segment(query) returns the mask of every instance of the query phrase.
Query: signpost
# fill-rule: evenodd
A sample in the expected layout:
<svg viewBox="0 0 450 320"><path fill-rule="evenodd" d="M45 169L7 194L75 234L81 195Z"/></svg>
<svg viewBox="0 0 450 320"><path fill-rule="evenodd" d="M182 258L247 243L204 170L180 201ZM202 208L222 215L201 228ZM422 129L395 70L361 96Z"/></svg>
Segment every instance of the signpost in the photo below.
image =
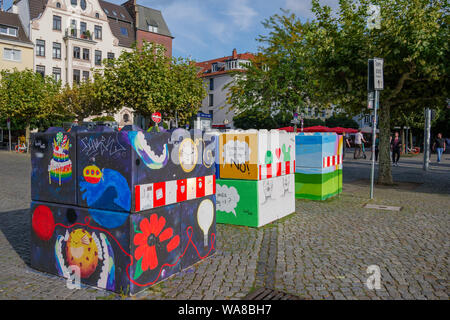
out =
<svg viewBox="0 0 450 320"><path fill-rule="evenodd" d="M373 109L374 116L373 120L372 129L372 157L371 174L370 195L370 199L373 199L374 178L375 164L375 146L376 138L377 116L377 111L379 107L379 91L383 90L384 86L383 75L383 59L377 58L369 59L368 64L368 109Z"/></svg>
<svg viewBox="0 0 450 320"><path fill-rule="evenodd" d="M154 112L151 117L155 124L156 131L159 132L160 132L158 124L161 122L162 117L160 112Z"/></svg>
<svg viewBox="0 0 450 320"><path fill-rule="evenodd" d="M297 131L297 124L299 124L298 115L297 111L296 113L295 111L293 114L293 120L291 120L291 123L294 124L294 133L298 132Z"/></svg>

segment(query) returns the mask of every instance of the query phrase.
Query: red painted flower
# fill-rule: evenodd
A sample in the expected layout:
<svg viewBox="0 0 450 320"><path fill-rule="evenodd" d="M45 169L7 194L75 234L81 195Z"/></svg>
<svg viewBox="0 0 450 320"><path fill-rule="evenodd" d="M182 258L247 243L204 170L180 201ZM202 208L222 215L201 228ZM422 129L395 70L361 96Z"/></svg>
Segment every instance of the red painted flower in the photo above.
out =
<svg viewBox="0 0 450 320"><path fill-rule="evenodd" d="M146 271L149 267L152 270L158 266L158 261L156 249L156 246L158 242L162 243L172 238L166 246L168 252L170 252L176 248L177 248L180 242L180 238L177 234L174 238L172 228L167 228L163 231L166 221L164 217L158 217L154 212L149 219L143 219L140 224L141 233L137 233L134 237L134 243L137 247L134 254L136 260L140 260L142 257L142 266L141 264L142 271Z"/></svg>

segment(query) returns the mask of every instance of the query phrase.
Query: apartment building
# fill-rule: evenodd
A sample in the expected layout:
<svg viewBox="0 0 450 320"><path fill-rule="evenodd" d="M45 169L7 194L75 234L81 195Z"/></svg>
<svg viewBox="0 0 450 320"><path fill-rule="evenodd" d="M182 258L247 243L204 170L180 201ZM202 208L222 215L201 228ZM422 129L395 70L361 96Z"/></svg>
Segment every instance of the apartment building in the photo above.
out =
<svg viewBox="0 0 450 320"><path fill-rule="evenodd" d="M12 70L15 68L20 71L27 69L33 69L33 44L26 34L23 26L17 14L1 11L0 12L0 70Z"/></svg>
<svg viewBox="0 0 450 320"><path fill-rule="evenodd" d="M130 51L136 41L142 43L142 39L154 39L154 42L164 44L171 53L173 39L159 11L136 5L136 0L131 0L120 5L100 0L16 0L9 11L18 15L24 27L25 33L34 45L34 64L33 69L44 76L49 74L64 84L71 85L92 77L93 69L102 68L104 59L116 58L124 51ZM114 117L120 126L137 123L139 117L134 115L131 109L124 108ZM137 25L144 25L144 21L149 21L152 25L152 29L142 30ZM153 25L162 27L154 29Z"/></svg>
<svg viewBox="0 0 450 320"><path fill-rule="evenodd" d="M234 111L230 109L231 105L227 101L227 96L228 90L223 88L234 79L229 72L238 70L245 71L247 65L254 59L254 55L249 52L238 54L236 49L233 48L232 55L216 59L200 62L196 64L199 69L199 76L204 79L207 85L208 95L202 102L201 111L212 115L212 128L221 128L225 127L234 128L233 123Z"/></svg>

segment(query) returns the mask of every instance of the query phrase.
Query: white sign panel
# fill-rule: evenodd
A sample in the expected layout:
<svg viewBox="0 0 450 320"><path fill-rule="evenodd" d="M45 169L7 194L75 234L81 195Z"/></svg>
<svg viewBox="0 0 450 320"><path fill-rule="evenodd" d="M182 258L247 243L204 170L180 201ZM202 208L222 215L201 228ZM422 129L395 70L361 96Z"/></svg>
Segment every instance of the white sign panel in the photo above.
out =
<svg viewBox="0 0 450 320"><path fill-rule="evenodd" d="M374 58L374 89L377 90L383 90L384 85L383 80L383 59L378 58Z"/></svg>

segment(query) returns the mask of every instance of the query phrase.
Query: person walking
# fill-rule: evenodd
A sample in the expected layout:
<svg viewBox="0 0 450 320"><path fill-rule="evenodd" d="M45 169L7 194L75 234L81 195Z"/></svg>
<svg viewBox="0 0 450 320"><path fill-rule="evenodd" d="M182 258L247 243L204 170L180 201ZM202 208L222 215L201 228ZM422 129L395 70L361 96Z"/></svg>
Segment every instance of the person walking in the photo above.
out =
<svg viewBox="0 0 450 320"><path fill-rule="evenodd" d="M355 144L354 159L358 159L361 158L362 150L362 143L366 143L366 142L361 131L361 129L358 129L358 131L355 135Z"/></svg>
<svg viewBox="0 0 450 320"><path fill-rule="evenodd" d="M402 143L398 132L395 132L394 138L391 139L392 160L394 166L398 166L398 162L400 158L400 154L401 148Z"/></svg>
<svg viewBox="0 0 450 320"><path fill-rule="evenodd" d="M349 140L350 139L348 133L345 133L344 136L343 154L343 160L345 157L346 149L349 148L350 150L351 146Z"/></svg>
<svg viewBox="0 0 450 320"><path fill-rule="evenodd" d="M446 145L445 139L442 138L442 134L440 133L438 133L434 143L433 144L433 151L436 151L437 153L437 163L440 163L442 155L445 151Z"/></svg>
<svg viewBox="0 0 450 320"><path fill-rule="evenodd" d="M378 134L376 134L375 145L375 162L379 161L378 160L379 148L379 139ZM370 160L372 160L372 155L371 158Z"/></svg>

